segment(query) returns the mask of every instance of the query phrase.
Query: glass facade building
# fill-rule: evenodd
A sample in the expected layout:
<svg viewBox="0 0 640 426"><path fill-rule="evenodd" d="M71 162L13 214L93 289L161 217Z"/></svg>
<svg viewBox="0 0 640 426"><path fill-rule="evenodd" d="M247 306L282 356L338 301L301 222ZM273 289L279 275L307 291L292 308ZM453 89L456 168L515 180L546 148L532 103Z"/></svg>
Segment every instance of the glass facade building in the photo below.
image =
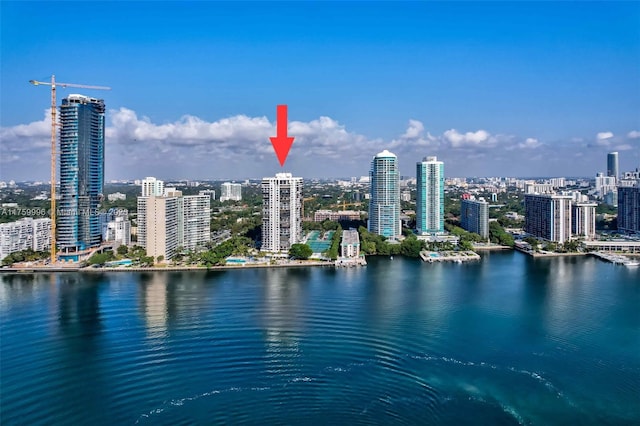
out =
<svg viewBox="0 0 640 426"><path fill-rule="evenodd" d="M422 162L418 162L416 168L416 184L417 188L416 205L416 230L419 235L437 234L444 232L444 167L442 161L437 161L437 157L425 157Z"/></svg>
<svg viewBox="0 0 640 426"><path fill-rule="evenodd" d="M59 147L60 181L60 201L58 205L57 240L60 249L64 251L75 251L97 246L101 243L101 227L98 209L103 195L104 171L105 104L103 100L79 95L70 95L63 100L60 109L60 143Z"/></svg>
<svg viewBox="0 0 640 426"><path fill-rule="evenodd" d="M616 178L616 181L619 177L619 167L618 152L612 152L607 154L607 176Z"/></svg>
<svg viewBox="0 0 640 426"><path fill-rule="evenodd" d="M389 239L394 240L401 236L401 227L400 212L401 208L400 197L400 180L397 157L391 152L385 150L376 155L372 160L370 172L370 196L368 230L373 233L386 237Z"/></svg>

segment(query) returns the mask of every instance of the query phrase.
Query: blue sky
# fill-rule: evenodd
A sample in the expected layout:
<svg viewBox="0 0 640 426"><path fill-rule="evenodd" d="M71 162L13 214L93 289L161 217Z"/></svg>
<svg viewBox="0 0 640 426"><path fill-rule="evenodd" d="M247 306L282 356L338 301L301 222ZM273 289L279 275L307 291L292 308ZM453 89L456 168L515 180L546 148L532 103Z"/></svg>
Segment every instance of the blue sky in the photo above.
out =
<svg viewBox="0 0 640 426"><path fill-rule="evenodd" d="M640 166L640 2L472 2L345 3L99 2L0 2L1 7L0 133L2 154L0 179L45 179L48 175L46 110L49 100L46 88L29 86L28 79L47 80L53 72L59 81L112 86L112 92L60 90L60 95L77 92L104 98L109 110L107 137L107 179L133 178L150 175L166 178L233 178L269 176L280 169L267 137L274 134L276 104L289 104L290 134L296 138L285 168L303 177L366 175L372 155L385 148L397 151L402 174L413 174L414 163L429 154L444 160L447 176L508 175L592 175L605 169L606 151L619 150L622 170Z"/></svg>

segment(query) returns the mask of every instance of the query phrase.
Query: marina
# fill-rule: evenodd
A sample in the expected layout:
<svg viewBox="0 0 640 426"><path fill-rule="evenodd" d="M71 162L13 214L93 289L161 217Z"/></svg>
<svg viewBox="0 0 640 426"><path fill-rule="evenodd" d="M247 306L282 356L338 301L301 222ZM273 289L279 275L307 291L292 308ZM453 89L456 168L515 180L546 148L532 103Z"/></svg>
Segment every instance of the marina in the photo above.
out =
<svg viewBox="0 0 640 426"><path fill-rule="evenodd" d="M599 258L610 262L616 264L623 265L629 267L636 267L640 266L640 260L633 259L623 255L613 253L597 252L592 252L593 255Z"/></svg>

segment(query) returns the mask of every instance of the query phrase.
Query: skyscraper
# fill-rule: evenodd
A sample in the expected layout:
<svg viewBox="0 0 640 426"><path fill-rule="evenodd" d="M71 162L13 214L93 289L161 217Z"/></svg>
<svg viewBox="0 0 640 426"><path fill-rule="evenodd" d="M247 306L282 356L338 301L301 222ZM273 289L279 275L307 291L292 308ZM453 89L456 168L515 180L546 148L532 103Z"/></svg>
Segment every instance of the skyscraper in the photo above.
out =
<svg viewBox="0 0 640 426"><path fill-rule="evenodd" d="M373 233L384 236L390 239L394 240L401 236L401 230L400 211L401 207L400 198L400 188L398 163L396 155L386 150L384 150L376 155L372 160L370 172L370 196L368 230Z"/></svg>
<svg viewBox="0 0 640 426"><path fill-rule="evenodd" d="M104 172L105 105L103 100L79 95L70 95L63 100L60 109L60 198L57 229L58 229L57 243L62 250L75 251L100 245L101 240L101 230L98 209L103 194Z"/></svg>
<svg viewBox="0 0 640 426"><path fill-rule="evenodd" d="M476 233L485 239L489 239L489 224L488 203L482 198L478 199L470 198L470 199L461 199L461 215L460 220L462 228L470 232Z"/></svg>
<svg viewBox="0 0 640 426"><path fill-rule="evenodd" d="M211 199L209 195L191 195L178 198L179 208L180 213L179 218L179 245L182 245L185 250L195 250L204 246L211 241L211 233L210 228L211 212L210 203Z"/></svg>
<svg viewBox="0 0 640 426"><path fill-rule="evenodd" d="M612 152L607 154L607 176L616 178L616 181L619 177L619 169L618 156L618 152Z"/></svg>
<svg viewBox="0 0 640 426"><path fill-rule="evenodd" d="M275 252L288 251L291 245L302 242L302 219L303 179L299 177L292 177L292 173L277 173L275 177L265 177L262 181L262 195L263 199L262 218L262 251Z"/></svg>
<svg viewBox="0 0 640 426"><path fill-rule="evenodd" d="M425 157L422 162L418 162L416 167L417 173L416 226L418 234L423 235L440 233L444 233L444 169L443 162L437 160L435 156Z"/></svg>
<svg viewBox="0 0 640 426"><path fill-rule="evenodd" d="M139 197L138 202L138 206L143 199L145 214L143 218L138 215L138 224L142 220L146 222L144 240L144 245L147 255L157 259L160 255L166 260L172 259L176 252L177 247L180 245L179 236L179 218L178 197L157 197L153 196L146 198Z"/></svg>

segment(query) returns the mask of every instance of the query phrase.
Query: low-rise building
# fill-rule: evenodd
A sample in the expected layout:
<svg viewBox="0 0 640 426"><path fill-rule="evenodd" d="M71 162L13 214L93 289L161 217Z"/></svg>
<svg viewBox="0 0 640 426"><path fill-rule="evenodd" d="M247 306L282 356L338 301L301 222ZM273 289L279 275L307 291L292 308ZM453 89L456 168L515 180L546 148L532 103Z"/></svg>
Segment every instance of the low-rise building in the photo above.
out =
<svg viewBox="0 0 640 426"><path fill-rule="evenodd" d="M353 229L343 231L342 235L341 248L341 258L356 258L360 256L360 243L358 231Z"/></svg>
<svg viewBox="0 0 640 426"><path fill-rule="evenodd" d="M339 211L323 210L319 210L314 213L314 222L321 222L325 220L337 221L348 220L360 220L361 216L364 212L360 211L348 210Z"/></svg>
<svg viewBox="0 0 640 426"><path fill-rule="evenodd" d="M108 201L112 202L120 200L126 200L126 194L118 192L110 194L107 195L107 197Z"/></svg>

